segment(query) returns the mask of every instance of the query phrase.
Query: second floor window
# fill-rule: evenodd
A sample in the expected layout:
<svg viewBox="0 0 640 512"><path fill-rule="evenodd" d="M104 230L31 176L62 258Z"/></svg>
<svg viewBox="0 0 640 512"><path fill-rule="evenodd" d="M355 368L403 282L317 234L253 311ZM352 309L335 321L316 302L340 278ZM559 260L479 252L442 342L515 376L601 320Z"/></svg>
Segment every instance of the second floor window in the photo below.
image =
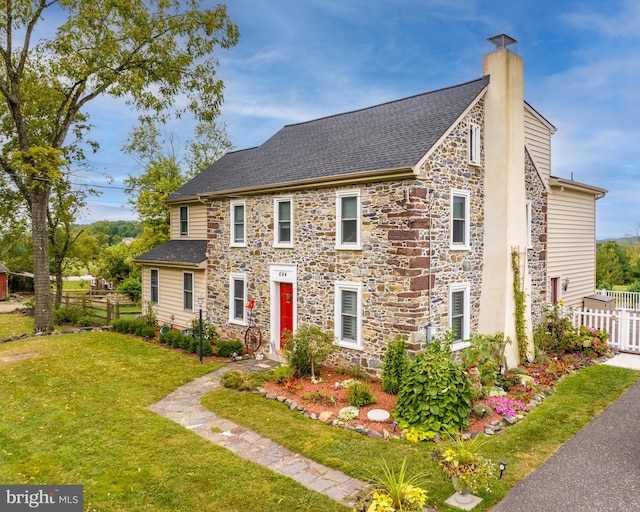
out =
<svg viewBox="0 0 640 512"><path fill-rule="evenodd" d="M451 210L450 229L450 239L451 249L456 250L460 250L469 249L469 206L470 196L469 192L452 190L450 206Z"/></svg>
<svg viewBox="0 0 640 512"><path fill-rule="evenodd" d="M480 126L472 123L469 126L469 140L468 147L469 159L469 163L473 165L480 165L481 161L480 144Z"/></svg>
<svg viewBox="0 0 640 512"><path fill-rule="evenodd" d="M189 232L189 206L180 206L179 212L179 216L180 236L188 236Z"/></svg>
<svg viewBox="0 0 640 512"><path fill-rule="evenodd" d="M346 191L337 193L337 205L336 246L339 249L360 249L361 242L360 239L360 225L361 221L360 212L360 196L359 191Z"/></svg>
<svg viewBox="0 0 640 512"><path fill-rule="evenodd" d="M245 229L245 202L232 202L230 206L231 210L231 246L246 246Z"/></svg>
<svg viewBox="0 0 640 512"><path fill-rule="evenodd" d="M291 247L293 244L293 217L292 200L289 198L279 198L275 200L274 245L277 247Z"/></svg>

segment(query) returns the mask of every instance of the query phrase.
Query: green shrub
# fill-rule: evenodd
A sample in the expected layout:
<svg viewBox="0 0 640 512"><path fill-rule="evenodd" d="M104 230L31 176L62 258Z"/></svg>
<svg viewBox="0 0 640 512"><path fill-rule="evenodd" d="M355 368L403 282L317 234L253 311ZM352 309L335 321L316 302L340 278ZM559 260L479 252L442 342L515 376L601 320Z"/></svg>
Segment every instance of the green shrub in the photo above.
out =
<svg viewBox="0 0 640 512"><path fill-rule="evenodd" d="M334 352L337 347L334 340L334 335L324 330L320 326L302 324L294 335L289 331L285 331L284 336L284 353L288 360L291 368L294 375L299 377L307 375L315 377L315 373L330 354Z"/></svg>
<svg viewBox="0 0 640 512"><path fill-rule="evenodd" d="M216 354L221 357L229 357L233 352L240 356L243 352L243 343L237 340L230 341L220 340L216 342Z"/></svg>
<svg viewBox="0 0 640 512"><path fill-rule="evenodd" d="M406 346L406 340L404 336L398 336L389 342L387 354L385 356L382 371L382 387L384 391L390 394L397 394L399 390L405 373L409 365L409 358Z"/></svg>
<svg viewBox="0 0 640 512"><path fill-rule="evenodd" d="M118 319L113 322L112 325L113 330L120 333L127 333L131 332L131 328L130 325L132 321L124 319Z"/></svg>
<svg viewBox="0 0 640 512"><path fill-rule="evenodd" d="M144 319L132 320L128 320L120 319L113 322L112 327L114 331L122 333L128 333L147 338L153 338L156 334L155 328L147 324Z"/></svg>
<svg viewBox="0 0 640 512"><path fill-rule="evenodd" d="M237 370L233 370L226 373L222 375L220 381L223 386L228 388L235 389L239 390L245 386L247 381L246 376L242 371Z"/></svg>
<svg viewBox="0 0 640 512"><path fill-rule="evenodd" d="M569 316L563 309L561 303L555 303L547 311L545 321L534 330L534 342L535 348L539 351L557 353L563 353L567 351L568 347L579 340L579 336Z"/></svg>
<svg viewBox="0 0 640 512"><path fill-rule="evenodd" d="M134 326L134 334L138 336L150 339L155 337L156 333L155 328L143 323L144 324Z"/></svg>
<svg viewBox="0 0 640 512"><path fill-rule="evenodd" d="M467 368L475 366L480 373L480 382L485 386L492 385L499 374L501 366L505 366L505 358L504 353L507 343L511 341L505 337L502 332L492 336L479 334L473 334L471 341L471 345L464 350L461 354L461 358Z"/></svg>
<svg viewBox="0 0 640 512"><path fill-rule="evenodd" d="M94 325L94 322L92 318L88 316L83 316L78 319L77 324L80 327L90 327Z"/></svg>
<svg viewBox="0 0 640 512"><path fill-rule="evenodd" d="M76 324L81 316L84 314L81 308L74 306L64 306L53 310L54 319L56 323L61 324Z"/></svg>
<svg viewBox="0 0 640 512"><path fill-rule="evenodd" d="M216 328L213 324L209 324L203 321L203 325L202 332L203 339L211 341L215 345L220 338L220 337ZM192 322L190 330L194 337L199 338L200 334L200 323L198 318L195 318Z"/></svg>
<svg viewBox="0 0 640 512"><path fill-rule="evenodd" d="M290 366L280 366L275 368L273 372L273 376L274 380L278 383L282 383L286 380L292 378L292 372Z"/></svg>
<svg viewBox="0 0 640 512"><path fill-rule="evenodd" d="M142 284L140 278L130 277L119 283L116 289L124 292L130 300L137 303L141 299L142 295Z"/></svg>
<svg viewBox="0 0 640 512"><path fill-rule="evenodd" d="M486 404L477 404L472 408L471 412L476 416L479 418L483 418L492 414L492 410L491 407Z"/></svg>
<svg viewBox="0 0 640 512"><path fill-rule="evenodd" d="M188 346L187 350L192 353L199 354L200 348L200 339L190 336L185 336L187 339ZM211 341L203 338L202 343L202 348L203 356L211 356L213 353Z"/></svg>
<svg viewBox="0 0 640 512"><path fill-rule="evenodd" d="M347 391L347 401L350 406L361 407L377 403L377 398L373 394L369 386L362 382L356 382L350 386Z"/></svg>
<svg viewBox="0 0 640 512"><path fill-rule="evenodd" d="M462 365L453 360L448 352L438 347L420 354L411 362L401 386L394 412L394 416L404 432L411 431L414 439L421 439L439 432L452 433L468 429L471 406L471 383Z"/></svg>

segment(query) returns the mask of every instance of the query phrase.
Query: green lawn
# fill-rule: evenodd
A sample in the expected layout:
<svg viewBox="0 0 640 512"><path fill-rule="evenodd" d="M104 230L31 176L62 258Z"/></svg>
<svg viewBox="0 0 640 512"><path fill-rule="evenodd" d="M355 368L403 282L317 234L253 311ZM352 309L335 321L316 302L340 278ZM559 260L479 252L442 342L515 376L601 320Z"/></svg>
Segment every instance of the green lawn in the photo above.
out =
<svg viewBox="0 0 640 512"><path fill-rule="evenodd" d="M381 456L393 467L399 468L405 455L410 466L429 475L425 486L431 499L430 505L441 510L450 510L443 502L454 492L451 483L442 473L432 457L433 443L414 444L402 441L384 442L364 437L359 434L325 426L289 410L280 403L265 400L257 395L219 388L205 396L202 403L221 416L231 419L323 464L334 467L359 478L366 478ZM524 421L508 429L505 433L488 439L484 452L494 461L504 460L509 463L503 479L496 482L491 494L480 494L484 500L474 511L483 511L498 502L514 484L538 466L564 442L573 436L640 377L640 372L607 366L594 366L564 378L560 383L556 393L526 417Z"/></svg>
<svg viewBox="0 0 640 512"><path fill-rule="evenodd" d="M111 333L85 333L34 338L0 344L0 357L30 353L36 357L10 362L0 362L0 481L5 484L84 484L86 510L111 512L160 511L344 511L348 509L284 477L239 458L178 425L151 412L146 408L181 385L217 368L212 362L200 366L196 360L128 336Z"/></svg>

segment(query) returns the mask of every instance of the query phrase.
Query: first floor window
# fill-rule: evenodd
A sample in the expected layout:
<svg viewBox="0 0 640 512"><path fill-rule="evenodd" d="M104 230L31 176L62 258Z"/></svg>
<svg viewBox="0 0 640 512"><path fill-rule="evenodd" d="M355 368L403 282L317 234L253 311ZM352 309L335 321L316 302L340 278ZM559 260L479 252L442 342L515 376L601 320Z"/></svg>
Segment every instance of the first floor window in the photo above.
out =
<svg viewBox="0 0 640 512"><path fill-rule="evenodd" d="M241 274L232 274L230 278L230 294L229 298L230 312L230 323L242 324L246 324L246 311L245 307L246 303L246 277Z"/></svg>
<svg viewBox="0 0 640 512"><path fill-rule="evenodd" d="M185 272L183 275L183 305L184 309L189 311L193 310L193 273Z"/></svg>
<svg viewBox="0 0 640 512"><path fill-rule="evenodd" d="M463 342L470 338L469 326L470 322L469 297L470 286L467 282L460 284L451 285L450 292L450 329L454 337L454 344Z"/></svg>
<svg viewBox="0 0 640 512"><path fill-rule="evenodd" d="M150 301L153 303L159 303L159 271L156 269L150 269Z"/></svg>
<svg viewBox="0 0 640 512"><path fill-rule="evenodd" d="M336 283L335 298L335 334L338 344L345 347L354 348L361 348L361 285L358 283Z"/></svg>

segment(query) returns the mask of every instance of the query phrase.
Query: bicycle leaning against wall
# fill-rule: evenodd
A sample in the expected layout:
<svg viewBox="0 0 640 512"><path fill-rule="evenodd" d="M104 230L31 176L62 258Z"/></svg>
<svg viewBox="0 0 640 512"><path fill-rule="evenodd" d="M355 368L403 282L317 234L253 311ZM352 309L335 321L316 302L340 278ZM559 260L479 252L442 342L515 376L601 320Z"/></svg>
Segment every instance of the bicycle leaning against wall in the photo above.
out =
<svg viewBox="0 0 640 512"><path fill-rule="evenodd" d="M249 297L246 307L248 311L248 326L245 332L244 343L247 350L250 354L255 353L260 347L262 343L262 333L255 320L255 299Z"/></svg>

